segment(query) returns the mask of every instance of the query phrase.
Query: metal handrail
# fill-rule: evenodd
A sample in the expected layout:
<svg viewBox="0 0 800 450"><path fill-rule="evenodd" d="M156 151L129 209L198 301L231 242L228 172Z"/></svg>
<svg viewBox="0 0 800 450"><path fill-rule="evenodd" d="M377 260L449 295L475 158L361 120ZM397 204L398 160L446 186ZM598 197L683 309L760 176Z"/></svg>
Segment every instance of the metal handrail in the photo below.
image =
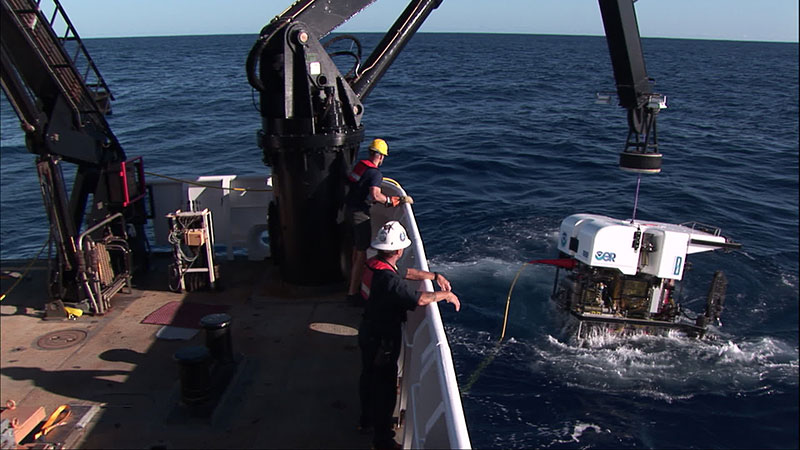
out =
<svg viewBox="0 0 800 450"><path fill-rule="evenodd" d="M115 219L123 217L123 213L119 212L108 217L89 228L80 235L78 241L78 249L82 249L82 243L84 238L88 235L101 228ZM123 236L124 239L127 236Z"/></svg>
<svg viewBox="0 0 800 450"><path fill-rule="evenodd" d="M689 228L693 230L697 230L711 234L715 236L721 236L721 228L711 225L709 225L693 221L688 222L684 222L679 225Z"/></svg>
<svg viewBox="0 0 800 450"><path fill-rule="evenodd" d="M400 406L406 405L406 427L412 427L405 436L412 441L403 443L414 448L425 445L426 441L435 441L439 445L446 438L448 447L466 449L471 447L450 349L442 322L438 304L433 302L420 311L409 313L409 320L403 330L404 336L404 356L400 359L402 375ZM397 208L391 208L393 218L403 223L412 242L408 254L414 254L413 267L420 270L430 271L422 239L410 204L404 204ZM419 417L413 412L430 409L420 407L416 402L432 400L428 398L422 398L414 393L422 387L420 376L430 364L435 364L439 373L438 377L440 397L436 406L428 417ZM447 412L445 416L447 436L429 436L430 427L443 412ZM382 189L390 195L407 195L399 183L390 179L383 179ZM418 290L429 292L434 290L431 280L424 280L420 282ZM424 333L427 333L430 342L425 346ZM420 362L407 365L403 363L413 360ZM409 410L413 416L409 420Z"/></svg>
<svg viewBox="0 0 800 450"><path fill-rule="evenodd" d="M79 236L77 244L78 251L76 252L78 261L80 278L84 285L86 292L90 299L96 313L103 313L105 307L102 296L102 291L98 289L98 292L101 298L97 299L92 289L87 274L86 262L84 254L84 249L83 242L86 237L105 226L111 222L119 218L124 218L123 213L115 213L89 228ZM127 236L123 236L125 239Z"/></svg>
<svg viewBox="0 0 800 450"><path fill-rule="evenodd" d="M78 49L87 60L87 70L83 77L84 84L95 87L94 93L98 91L97 87L102 86L112 100L115 99L107 83L100 73L78 33L59 0L52 0L55 6L50 22L51 29L54 26L57 14L65 21L67 28L62 39L60 38L62 42L68 38L70 34L74 36ZM87 83L88 79L88 71L91 69L99 82L91 84ZM74 65L79 57L77 50L75 55L71 60ZM41 7L41 0L37 0L37 6Z"/></svg>

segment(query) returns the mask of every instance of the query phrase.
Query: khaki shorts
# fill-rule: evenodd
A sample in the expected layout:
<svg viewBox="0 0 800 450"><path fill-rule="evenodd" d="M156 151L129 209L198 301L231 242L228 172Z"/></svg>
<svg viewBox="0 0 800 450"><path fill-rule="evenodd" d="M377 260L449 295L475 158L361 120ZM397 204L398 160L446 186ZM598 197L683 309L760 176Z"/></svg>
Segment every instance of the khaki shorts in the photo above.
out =
<svg viewBox="0 0 800 450"><path fill-rule="evenodd" d="M355 249L361 251L365 251L370 247L371 239L371 220L369 215L361 211L347 211L347 220L353 235L353 244Z"/></svg>

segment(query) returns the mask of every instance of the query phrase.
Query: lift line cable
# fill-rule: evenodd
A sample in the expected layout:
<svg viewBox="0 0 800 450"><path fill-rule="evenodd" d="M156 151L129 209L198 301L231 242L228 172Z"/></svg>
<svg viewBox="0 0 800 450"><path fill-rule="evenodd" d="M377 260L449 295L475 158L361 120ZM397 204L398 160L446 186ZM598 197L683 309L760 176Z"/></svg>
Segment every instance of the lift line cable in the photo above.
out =
<svg viewBox="0 0 800 450"><path fill-rule="evenodd" d="M638 204L639 195L640 187L641 175L640 173L637 177L637 181L634 199L633 214L632 213L631 223L633 224L635 221Z"/></svg>
<svg viewBox="0 0 800 450"><path fill-rule="evenodd" d="M488 355L479 365L472 374L469 379L463 390L464 393L468 392L479 377L482 372L496 357L502 347L507 325L510 302L511 295L522 271L527 266L535 261L528 261L523 264L517 272L511 284L507 297L501 335L494 347Z"/></svg>
<svg viewBox="0 0 800 450"><path fill-rule="evenodd" d="M12 290L16 288L19 283L25 278L32 267L38 260L40 256L44 250L48 245L50 241L50 237L48 237L37 254L29 263L25 268L21 274L13 284L5 292L0 295L0 301L3 301Z"/></svg>
<svg viewBox="0 0 800 450"><path fill-rule="evenodd" d="M249 188L227 187L216 186L205 184L198 182L181 179L168 176L151 172L145 171L144 173L147 175L167 179L173 181L184 183L207 188L214 189L227 190L241 192L271 192L271 189L257 189Z"/></svg>

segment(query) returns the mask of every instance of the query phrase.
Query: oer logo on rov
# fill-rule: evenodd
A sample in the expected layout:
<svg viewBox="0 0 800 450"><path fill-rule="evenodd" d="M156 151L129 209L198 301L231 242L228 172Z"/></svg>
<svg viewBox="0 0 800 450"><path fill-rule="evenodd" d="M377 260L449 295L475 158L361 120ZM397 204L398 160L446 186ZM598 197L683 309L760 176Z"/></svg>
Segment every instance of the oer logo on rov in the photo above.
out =
<svg viewBox="0 0 800 450"><path fill-rule="evenodd" d="M603 261L614 262L615 260L616 254L612 252L607 252L597 251L595 254L595 259L599 261Z"/></svg>

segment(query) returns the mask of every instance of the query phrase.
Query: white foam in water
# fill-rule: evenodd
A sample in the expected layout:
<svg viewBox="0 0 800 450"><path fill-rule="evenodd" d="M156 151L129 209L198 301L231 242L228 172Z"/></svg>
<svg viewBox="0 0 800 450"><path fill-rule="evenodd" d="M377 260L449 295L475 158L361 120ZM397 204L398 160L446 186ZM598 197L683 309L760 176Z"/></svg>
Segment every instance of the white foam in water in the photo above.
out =
<svg viewBox="0 0 800 450"><path fill-rule="evenodd" d="M573 441L580 442L580 438L586 430L592 430L597 433L602 433L603 431L600 426L594 424L586 423L578 423L574 425L572 434L570 435ZM605 432L609 432L607 429Z"/></svg>
<svg viewBox="0 0 800 450"><path fill-rule="evenodd" d="M796 274L790 273L781 273L781 280L783 284L783 285L796 288L798 279Z"/></svg>
<svg viewBox="0 0 800 450"><path fill-rule="evenodd" d="M664 336L637 336L626 338L609 334L592 336L588 346L575 346L548 335L543 345L526 344L536 348L537 360L529 363L533 372L545 372L575 388L632 394L671 402L678 399L690 398L697 392L737 393L763 389L763 378L781 379L789 383L798 376L798 351L789 344L773 338L762 338L755 341L709 341L686 338L678 335Z"/></svg>
<svg viewBox="0 0 800 450"><path fill-rule="evenodd" d="M549 435L555 437L549 444L544 447L549 447L558 444L580 443L582 438L587 431L599 434L607 433L611 433L611 430L605 429L598 425L592 423L579 422L572 424L565 424L561 429L553 429L546 427L539 427L539 435Z"/></svg>

